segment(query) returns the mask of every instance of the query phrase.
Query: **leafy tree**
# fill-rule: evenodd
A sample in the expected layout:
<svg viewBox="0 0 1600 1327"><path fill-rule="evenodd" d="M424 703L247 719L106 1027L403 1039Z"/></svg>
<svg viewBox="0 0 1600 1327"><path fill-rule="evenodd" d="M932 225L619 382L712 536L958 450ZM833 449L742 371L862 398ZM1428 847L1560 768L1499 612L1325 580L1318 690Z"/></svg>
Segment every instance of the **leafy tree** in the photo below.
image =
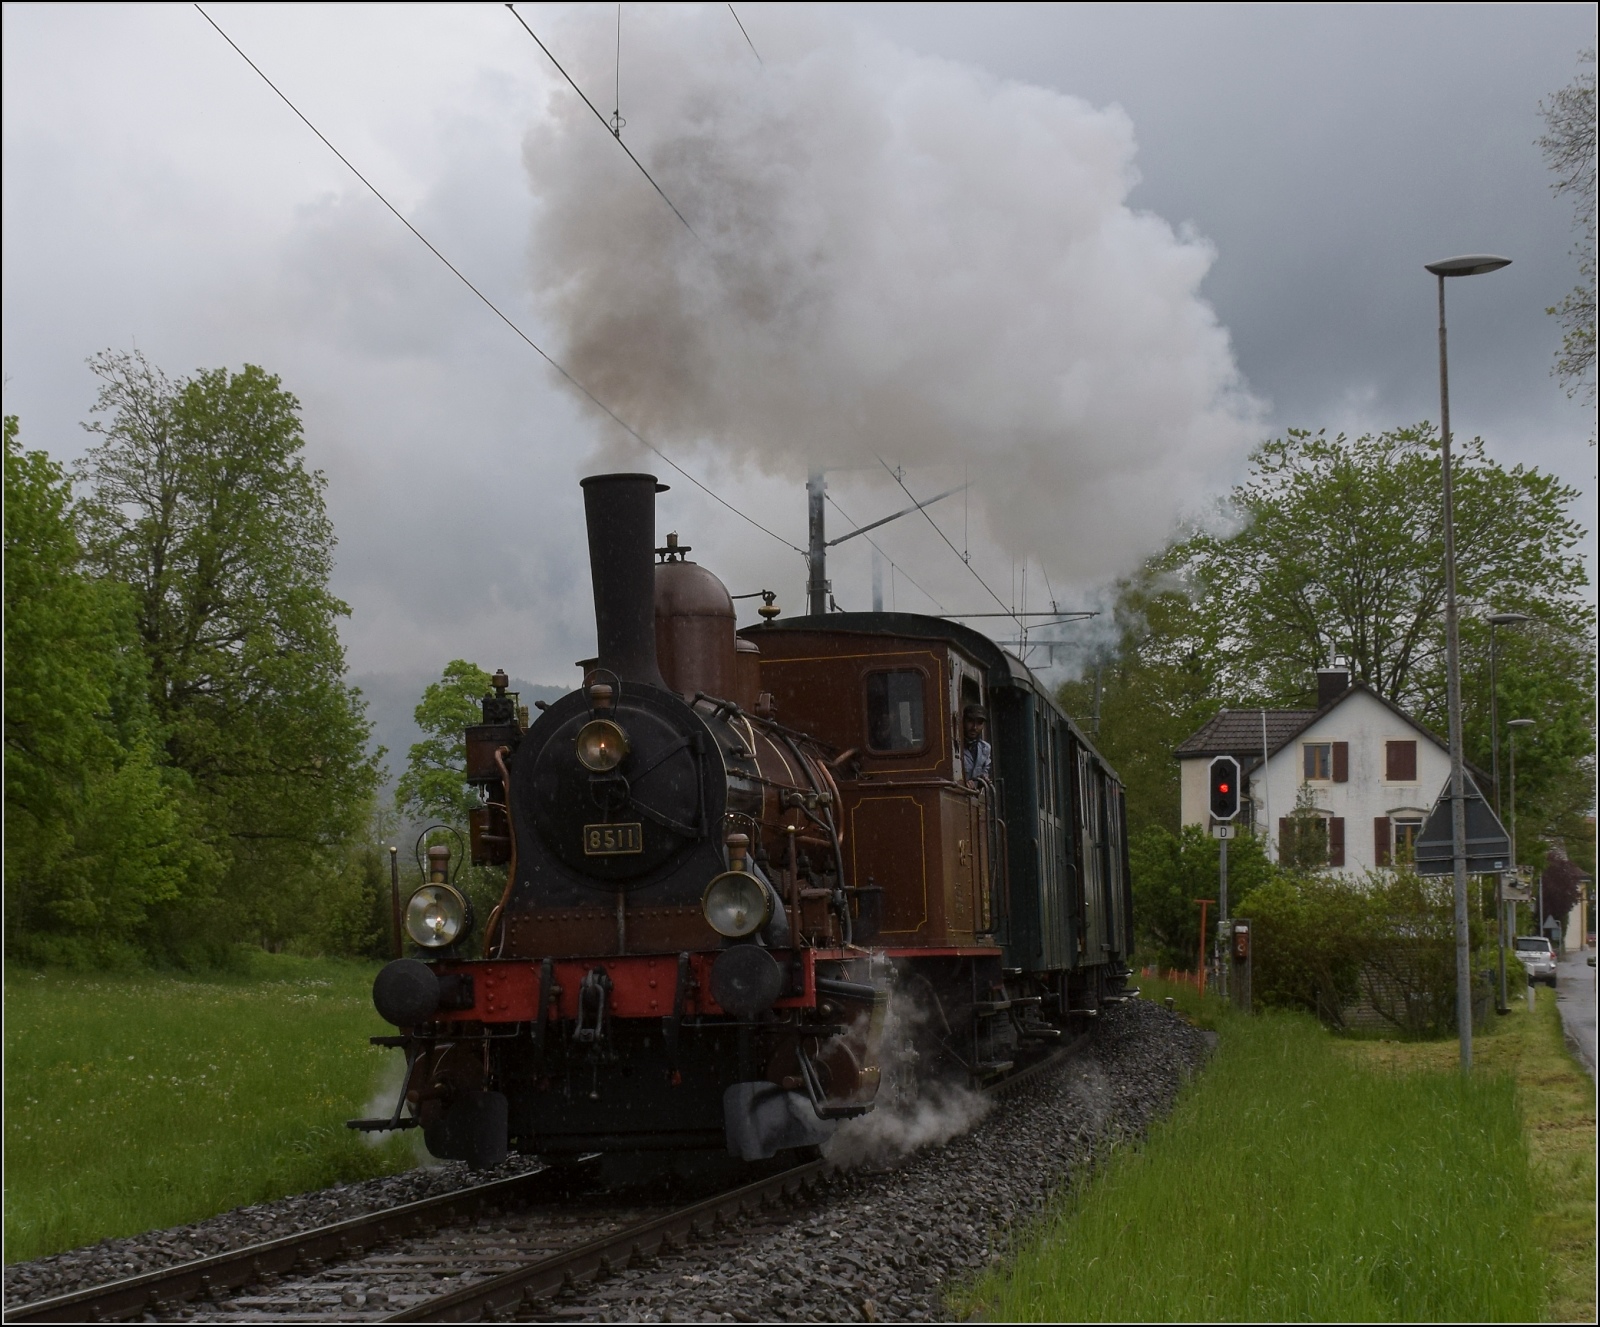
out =
<svg viewBox="0 0 1600 1327"><path fill-rule="evenodd" d="M1551 187L1556 196L1571 196L1575 209L1574 225L1581 237L1573 252L1578 261L1580 281L1559 304L1546 311L1559 319L1565 335L1552 372L1566 387L1569 397L1580 393L1592 403L1595 390L1594 370L1596 349L1595 261L1596 245L1596 79L1592 67L1539 106L1546 123L1546 133L1536 140L1557 180ZM1593 48L1580 54L1580 63L1593 66L1597 55Z"/></svg>
<svg viewBox="0 0 1600 1327"><path fill-rule="evenodd" d="M1547 916L1564 920L1582 898L1582 881L1585 873L1573 862L1561 854L1551 853L1540 880L1544 911Z"/></svg>
<svg viewBox="0 0 1600 1327"><path fill-rule="evenodd" d="M1096 675L1101 689L1099 730L1094 740L1124 782L1130 834L1135 836L1152 825L1176 835L1179 828L1179 770L1171 751L1213 716L1221 705L1212 660L1195 648L1194 607L1183 588L1154 560L1118 585L1113 616L1118 636L1115 647L1104 652L1084 678L1062 685L1058 698L1067 712L1080 718L1094 712Z"/></svg>
<svg viewBox="0 0 1600 1327"><path fill-rule="evenodd" d="M491 689L490 675L476 664L460 659L447 663L439 681L428 685L413 715L425 738L410 748L407 768L398 783L396 798L402 812L417 819L436 819L464 831L468 813L479 802L476 793L466 782L465 727L482 722L481 697Z"/></svg>
<svg viewBox="0 0 1600 1327"><path fill-rule="evenodd" d="M1257 449L1249 477L1233 491L1226 511L1235 523L1229 533L1200 532L1172 544L1159 565L1190 594L1193 610L1164 648L1211 661L1217 695L1238 704L1312 705L1315 671L1337 653L1348 657L1356 677L1439 733L1446 731L1442 534L1442 471L1433 431L1425 425L1357 439L1296 430ZM1455 491L1467 757L1486 768L1490 761L1488 614L1515 609L1532 615L1528 627L1499 633L1501 721L1512 715L1506 706L1541 720L1540 752L1529 741L1528 779L1519 745L1519 805L1541 833L1572 832L1574 818L1588 810L1593 754L1594 611L1583 594L1589 582L1579 550L1583 532L1571 513L1578 491L1532 468L1498 466L1478 438L1459 447Z"/></svg>
<svg viewBox="0 0 1600 1327"><path fill-rule="evenodd" d="M79 468L88 492L80 507L88 559L103 578L133 586L137 629L148 671L148 703L170 763L192 779L205 835L225 860L229 925L247 927L268 944L279 945L300 928L321 878L359 828L377 781L376 762L364 751L369 731L359 693L346 685L336 623L350 611L327 588L335 539L323 505L324 476L305 467L299 405L274 376L248 364L236 375L223 368L173 382L139 356L106 352L89 361L102 382L90 430L102 439Z"/></svg>
<svg viewBox="0 0 1600 1327"><path fill-rule="evenodd" d="M477 792L466 783L465 727L482 722L481 699L491 688L491 676L476 664L456 659L446 665L438 682L429 684L413 715L425 738L410 748L407 768L397 785L396 802L402 814L418 820L438 821L461 833L462 841L438 830L428 836L426 844L445 843L458 855L466 838L469 811L479 803ZM497 866L475 866L463 861L453 879L472 903L480 933L506 889L506 870Z"/></svg>
<svg viewBox="0 0 1600 1327"><path fill-rule="evenodd" d="M1186 826L1176 835L1154 824L1130 839L1130 862L1134 894L1134 913L1142 953L1148 948L1162 966L1191 970L1199 954L1200 909L1195 899L1218 899L1220 844L1198 826ZM1230 907L1252 893L1274 874L1275 868L1266 859L1260 840L1251 834L1229 841Z"/></svg>
<svg viewBox="0 0 1600 1327"><path fill-rule="evenodd" d="M22 451L15 416L5 421L5 847L7 952L87 965L166 954L203 909L215 880L216 862L193 837L181 778L167 778L152 740L143 663L126 586L91 580L78 570L81 552L72 524L70 488L61 470L44 453Z"/></svg>

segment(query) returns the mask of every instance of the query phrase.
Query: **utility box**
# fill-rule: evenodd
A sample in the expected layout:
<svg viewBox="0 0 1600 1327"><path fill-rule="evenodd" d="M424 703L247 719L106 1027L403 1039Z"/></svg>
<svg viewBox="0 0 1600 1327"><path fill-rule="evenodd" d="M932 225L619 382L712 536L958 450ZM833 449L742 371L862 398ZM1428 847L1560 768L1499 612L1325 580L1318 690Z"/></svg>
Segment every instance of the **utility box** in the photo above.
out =
<svg viewBox="0 0 1600 1327"><path fill-rule="evenodd" d="M1229 990L1235 1005L1244 1013L1252 1012L1252 923L1247 919L1231 919L1228 952L1229 961L1232 969Z"/></svg>

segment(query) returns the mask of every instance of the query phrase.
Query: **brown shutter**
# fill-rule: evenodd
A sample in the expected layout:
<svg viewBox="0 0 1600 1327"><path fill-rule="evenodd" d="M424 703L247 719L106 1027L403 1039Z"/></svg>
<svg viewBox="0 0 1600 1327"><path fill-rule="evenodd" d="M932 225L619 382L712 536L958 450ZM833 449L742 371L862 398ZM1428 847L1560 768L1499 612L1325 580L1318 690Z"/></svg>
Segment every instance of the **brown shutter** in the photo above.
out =
<svg viewBox="0 0 1600 1327"><path fill-rule="evenodd" d="M1381 867L1389 865L1391 852L1391 821L1386 815L1374 818L1374 837L1375 865Z"/></svg>
<svg viewBox="0 0 1600 1327"><path fill-rule="evenodd" d="M1335 817L1328 820L1328 866L1333 867L1343 867L1345 863L1345 822L1343 818Z"/></svg>
<svg viewBox="0 0 1600 1327"><path fill-rule="evenodd" d="M1332 758L1333 766L1332 777L1334 782L1339 783L1347 782L1349 774L1349 742L1334 742L1332 746Z"/></svg>
<svg viewBox="0 0 1600 1327"><path fill-rule="evenodd" d="M1289 817L1280 817L1278 833L1278 854L1280 862L1286 858L1293 858L1295 851L1293 824Z"/></svg>
<svg viewBox="0 0 1600 1327"><path fill-rule="evenodd" d="M1417 777L1417 742L1413 741L1391 741L1386 744L1386 779L1392 782L1414 782Z"/></svg>

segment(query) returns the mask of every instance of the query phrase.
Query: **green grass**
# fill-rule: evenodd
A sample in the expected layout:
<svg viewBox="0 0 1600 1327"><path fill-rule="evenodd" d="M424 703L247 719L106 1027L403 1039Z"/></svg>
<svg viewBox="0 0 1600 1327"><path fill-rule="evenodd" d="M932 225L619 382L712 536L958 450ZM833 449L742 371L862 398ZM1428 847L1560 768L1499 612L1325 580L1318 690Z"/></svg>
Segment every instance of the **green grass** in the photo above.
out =
<svg viewBox="0 0 1600 1327"><path fill-rule="evenodd" d="M1272 1012L1247 1019L1226 1014L1208 998L1204 1012L1221 1025L1221 1043L1211 1067L1186 1089L1171 1117L1153 1127L1144 1146L1112 1155L1013 1260L956 1298L959 1313L1003 1321L1339 1321L1360 1320L1525 1321L1538 1316L1545 1302L1546 1256L1532 1230L1535 1196L1516 1083L1506 1074L1480 1074L1467 1084L1449 1070L1397 1073L1357 1063L1309 1017ZM1169 993L1142 980L1147 997Z"/></svg>
<svg viewBox="0 0 1600 1327"><path fill-rule="evenodd" d="M1553 990L1536 990L1537 1009L1530 1015L1523 999L1512 999L1510 1016L1493 1020L1489 1034L1474 1039L1474 1061L1477 1072L1509 1075L1515 1084L1532 1161L1534 1211L1531 1233L1545 1254L1549 1276L1543 1320L1557 1322L1596 1321L1596 1093L1594 1081L1567 1051ZM1401 1073L1429 1070L1452 1073L1457 1063L1458 1043L1451 1041L1355 1043L1337 1047L1351 1064Z"/></svg>
<svg viewBox="0 0 1600 1327"><path fill-rule="evenodd" d="M395 1052L367 1046L367 1036L388 1030L371 1007L370 986L378 965L258 954L245 974L190 977L161 974L105 975L40 971L8 963L5 973L5 1259L18 1261L116 1236L198 1219L235 1207L337 1182L392 1172L416 1163L407 1139L393 1137L378 1147L343 1127L344 1119L363 1114Z"/></svg>

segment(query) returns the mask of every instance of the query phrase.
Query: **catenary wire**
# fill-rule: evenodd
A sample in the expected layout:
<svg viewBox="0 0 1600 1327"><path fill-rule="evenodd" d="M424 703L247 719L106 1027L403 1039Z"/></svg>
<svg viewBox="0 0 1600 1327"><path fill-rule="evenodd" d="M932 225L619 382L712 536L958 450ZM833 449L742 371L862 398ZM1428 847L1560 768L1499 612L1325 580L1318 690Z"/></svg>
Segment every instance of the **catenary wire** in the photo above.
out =
<svg viewBox="0 0 1600 1327"><path fill-rule="evenodd" d="M586 105L627 154L630 159L691 234L698 240L698 234L682 213L620 137L620 126L614 128L594 105L550 51L517 12L512 4L508 2L506 8L546 55Z"/></svg>
<svg viewBox="0 0 1600 1327"><path fill-rule="evenodd" d="M805 556L805 550L760 523L691 474L619 416L566 368L535 342L468 278L391 203L377 188L299 109L197 2L194 7L280 99L412 234L422 243L500 320L551 367L632 438L663 461L686 480L745 521L801 556Z"/></svg>
<svg viewBox="0 0 1600 1327"><path fill-rule="evenodd" d="M734 9L733 5L729 2L728 7L747 43L760 64L764 69L764 62L760 56L742 22Z"/></svg>
<svg viewBox="0 0 1600 1327"><path fill-rule="evenodd" d="M921 593L940 610L941 614L945 612L943 605L919 584L880 547L870 535L861 535L889 564L899 574L905 576L909 583ZM857 524L830 494L825 494L826 500L855 528L859 528Z"/></svg>
<svg viewBox="0 0 1600 1327"><path fill-rule="evenodd" d="M921 512L941 538L996 603L1018 622L1019 628L1023 625L1019 619L1015 619L1015 610L1007 605L972 566L969 559L963 556L933 519L924 507L918 506ZM914 503L918 501L897 473L879 456L879 463Z"/></svg>

